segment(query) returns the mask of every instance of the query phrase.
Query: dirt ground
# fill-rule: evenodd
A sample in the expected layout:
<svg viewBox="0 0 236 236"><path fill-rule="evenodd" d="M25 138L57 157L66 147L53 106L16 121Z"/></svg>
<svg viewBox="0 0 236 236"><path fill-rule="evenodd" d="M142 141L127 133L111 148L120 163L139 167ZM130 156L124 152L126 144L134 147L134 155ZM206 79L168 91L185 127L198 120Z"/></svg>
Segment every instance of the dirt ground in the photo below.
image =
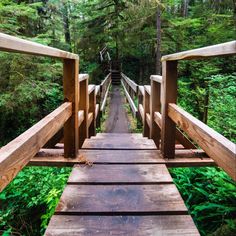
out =
<svg viewBox="0 0 236 236"><path fill-rule="evenodd" d="M120 86L112 86L111 97L109 107L110 105L109 110L108 117L105 123L105 132L110 133L129 133L129 123L127 115L124 107L123 106L124 102L124 98L121 94L120 90Z"/></svg>

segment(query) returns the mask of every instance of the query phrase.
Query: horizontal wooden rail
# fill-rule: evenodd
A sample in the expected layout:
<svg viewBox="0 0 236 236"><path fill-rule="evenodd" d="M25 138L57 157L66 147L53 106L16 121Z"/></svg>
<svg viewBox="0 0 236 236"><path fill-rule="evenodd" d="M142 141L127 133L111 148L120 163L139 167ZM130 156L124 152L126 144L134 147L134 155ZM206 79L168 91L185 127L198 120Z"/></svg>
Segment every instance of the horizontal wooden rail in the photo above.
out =
<svg viewBox="0 0 236 236"><path fill-rule="evenodd" d="M152 80L161 84L163 81L162 76L158 75L151 75L150 78L150 80Z"/></svg>
<svg viewBox="0 0 236 236"><path fill-rule="evenodd" d="M139 90L139 91L142 95L143 97L144 95L144 86L138 86Z"/></svg>
<svg viewBox="0 0 236 236"><path fill-rule="evenodd" d="M109 92L110 84L111 86L111 81L110 81L107 87L107 89L105 93L105 95L102 101L100 111L103 112L105 108L106 103Z"/></svg>
<svg viewBox="0 0 236 236"><path fill-rule="evenodd" d="M183 149L179 149L181 150L176 150L174 159L156 158L152 164L165 164L169 167L182 167L205 166L215 166L215 161L210 158L200 149L193 150ZM31 159L28 165L33 166L73 166L76 164L82 164L86 162L85 158L83 158L83 154L91 151L80 150L81 156L76 157L78 158L68 159L64 158L63 149L41 149L34 158ZM103 162L96 158L96 152L93 156L93 160L90 160L95 164ZM155 151L157 156L160 155L160 151ZM110 163L109 161L107 162L104 161L103 164ZM143 162L138 164L144 164Z"/></svg>
<svg viewBox="0 0 236 236"><path fill-rule="evenodd" d="M151 86L149 85L144 85L144 89L148 94L150 97L151 93Z"/></svg>
<svg viewBox="0 0 236 236"><path fill-rule="evenodd" d="M162 120L160 112L154 112L154 120L155 122L159 127L161 130L161 118Z"/></svg>
<svg viewBox="0 0 236 236"><path fill-rule="evenodd" d="M96 85L95 92L95 96L98 96L100 92L100 85Z"/></svg>
<svg viewBox="0 0 236 236"><path fill-rule="evenodd" d="M126 88L122 80L121 79L121 83L125 92L126 97L128 101L134 117L136 117L137 113L138 110L133 101Z"/></svg>
<svg viewBox="0 0 236 236"><path fill-rule="evenodd" d="M88 128L90 126L93 120L93 113L91 112L89 113L88 114Z"/></svg>
<svg viewBox="0 0 236 236"><path fill-rule="evenodd" d="M146 120L149 127L151 127L151 118L149 113L146 113Z"/></svg>
<svg viewBox="0 0 236 236"><path fill-rule="evenodd" d="M13 52L30 54L35 55L46 56L58 58L67 59L79 59L79 55L74 54L61 50L47 46L37 43L22 39L12 36L6 34L0 33L0 50L2 51Z"/></svg>
<svg viewBox="0 0 236 236"><path fill-rule="evenodd" d="M80 110L78 113L78 118L79 120L78 125L80 126L84 120L84 110Z"/></svg>
<svg viewBox="0 0 236 236"><path fill-rule="evenodd" d="M88 85L88 94L92 93L95 89L96 88L95 85Z"/></svg>
<svg viewBox="0 0 236 236"><path fill-rule="evenodd" d="M209 57L218 56L223 56L232 55L236 54L236 41L233 41L229 42L216 45L205 47L187 51L182 52L168 55L162 57L162 61L167 61L184 60L197 59Z"/></svg>
<svg viewBox="0 0 236 236"><path fill-rule="evenodd" d="M87 74L79 74L79 82L81 82L85 80L88 80L89 79L89 75Z"/></svg>
<svg viewBox="0 0 236 236"><path fill-rule="evenodd" d="M168 107L168 115L183 131L187 133L189 137L193 139L208 155L210 157L221 167L236 181L236 144L230 141L223 136L212 129L205 124L194 117L175 104L171 103Z"/></svg>
<svg viewBox="0 0 236 236"><path fill-rule="evenodd" d="M108 81L111 76L111 73L109 73L101 83L100 86L103 87L107 81Z"/></svg>
<svg viewBox="0 0 236 236"><path fill-rule="evenodd" d="M125 75L126 74L121 73L121 75L124 80L132 90L136 93L137 93L138 85L132 80Z"/></svg>
<svg viewBox="0 0 236 236"><path fill-rule="evenodd" d="M95 117L96 119L99 113L99 104L96 104L95 113Z"/></svg>
<svg viewBox="0 0 236 236"><path fill-rule="evenodd" d="M71 117L72 113L72 104L68 102L63 104L32 127L16 138L5 146L0 149L0 193L5 187L29 161L47 142L51 138L61 129L67 120Z"/></svg>

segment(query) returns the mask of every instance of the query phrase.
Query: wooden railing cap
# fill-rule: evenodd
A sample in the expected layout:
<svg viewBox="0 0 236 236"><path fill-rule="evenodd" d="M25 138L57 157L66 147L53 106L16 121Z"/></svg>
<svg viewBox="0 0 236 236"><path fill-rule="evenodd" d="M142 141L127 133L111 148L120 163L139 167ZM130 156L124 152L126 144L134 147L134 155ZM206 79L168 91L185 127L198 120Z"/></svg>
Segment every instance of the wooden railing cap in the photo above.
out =
<svg viewBox="0 0 236 236"><path fill-rule="evenodd" d="M162 83L163 80L161 75L151 75L150 78L150 80L160 83Z"/></svg>
<svg viewBox="0 0 236 236"><path fill-rule="evenodd" d="M177 53L164 56L163 56L161 60L164 61L169 61L184 60L197 59L210 57L217 56L221 56L232 55L236 54L236 40L233 41L224 43L206 47L190 50Z"/></svg>
<svg viewBox="0 0 236 236"><path fill-rule="evenodd" d="M2 33L0 33L0 51L23 53L35 55L46 56L64 59L74 59L78 60L79 56L75 54L58 49L37 43L27 40L12 36Z"/></svg>
<svg viewBox="0 0 236 236"><path fill-rule="evenodd" d="M85 80L88 80L89 79L89 75L87 74L79 74L79 82L81 82Z"/></svg>

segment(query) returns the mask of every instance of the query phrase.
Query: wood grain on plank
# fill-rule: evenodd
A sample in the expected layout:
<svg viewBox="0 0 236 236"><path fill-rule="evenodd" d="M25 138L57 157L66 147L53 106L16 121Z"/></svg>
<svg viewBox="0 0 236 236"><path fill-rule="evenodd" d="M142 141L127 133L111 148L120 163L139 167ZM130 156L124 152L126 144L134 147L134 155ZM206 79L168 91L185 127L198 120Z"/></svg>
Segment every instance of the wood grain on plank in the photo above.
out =
<svg viewBox="0 0 236 236"><path fill-rule="evenodd" d="M143 139L134 139L133 141L127 142L126 141L126 140L121 139L117 139L117 141L112 139L86 139L82 147L82 149L138 149L156 149L156 146L153 140Z"/></svg>
<svg viewBox="0 0 236 236"><path fill-rule="evenodd" d="M187 209L175 185L173 184L167 184L161 185L67 185L64 190L56 210L56 214L103 214L109 214L116 215L121 213L124 214L148 214L187 214Z"/></svg>
<svg viewBox="0 0 236 236"><path fill-rule="evenodd" d="M149 183L172 183L173 181L165 165L145 165L100 165L84 166L78 165L74 167L69 178L68 182L69 184L82 183L144 183L142 184Z"/></svg>
<svg viewBox="0 0 236 236"><path fill-rule="evenodd" d="M44 236L75 236L79 235L84 236L93 235L100 236L117 235L140 236L200 236L193 221L190 216L184 215L174 216L170 215L140 216L80 216L58 215L54 215L51 220Z"/></svg>
<svg viewBox="0 0 236 236"><path fill-rule="evenodd" d="M66 121L71 117L72 113L72 104L68 102L63 104L32 127L16 138L5 146L0 149L0 192L4 189L17 174L30 160L47 142L57 131L61 129Z"/></svg>
<svg viewBox="0 0 236 236"><path fill-rule="evenodd" d="M79 55L74 54L64 51L37 43L26 40L16 37L12 36L2 33L0 33L0 50L3 51L14 52L30 54L36 55L47 56L65 59L79 59Z"/></svg>
<svg viewBox="0 0 236 236"><path fill-rule="evenodd" d="M175 104L169 104L168 114L172 120L198 144L212 159L214 159L217 164L221 167L236 181L236 144L230 141L220 134L209 127L205 124L194 117Z"/></svg>
<svg viewBox="0 0 236 236"><path fill-rule="evenodd" d="M214 56L218 56L235 55L236 53L236 41L233 41L229 42L216 45L200 48L182 52L168 55L162 57L162 61L184 60L195 59L210 57Z"/></svg>

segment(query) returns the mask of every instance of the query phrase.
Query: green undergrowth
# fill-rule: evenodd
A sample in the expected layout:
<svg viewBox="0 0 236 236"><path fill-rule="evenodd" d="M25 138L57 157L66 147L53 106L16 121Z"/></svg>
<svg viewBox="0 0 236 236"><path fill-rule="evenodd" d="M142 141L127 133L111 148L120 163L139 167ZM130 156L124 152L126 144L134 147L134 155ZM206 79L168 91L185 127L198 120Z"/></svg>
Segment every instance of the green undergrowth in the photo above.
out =
<svg viewBox="0 0 236 236"><path fill-rule="evenodd" d="M27 167L22 170L12 182L8 185L4 191L0 193L0 235L19 235L30 236L43 235L50 219L54 212L69 175L71 168L31 167Z"/></svg>
<svg viewBox="0 0 236 236"><path fill-rule="evenodd" d="M175 183L183 198L188 209L191 214L196 225L202 236L230 236L236 235L236 183L223 171L219 168L207 167L202 167L200 168L172 168L170 171Z"/></svg>

